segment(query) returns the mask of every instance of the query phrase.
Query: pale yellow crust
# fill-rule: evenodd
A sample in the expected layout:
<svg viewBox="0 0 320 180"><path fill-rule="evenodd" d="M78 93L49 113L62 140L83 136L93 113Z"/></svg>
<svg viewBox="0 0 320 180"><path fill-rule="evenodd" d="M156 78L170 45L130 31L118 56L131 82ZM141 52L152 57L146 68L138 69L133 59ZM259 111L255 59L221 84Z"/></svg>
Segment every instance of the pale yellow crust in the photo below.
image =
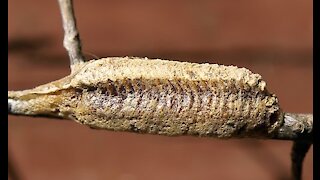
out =
<svg viewBox="0 0 320 180"><path fill-rule="evenodd" d="M266 84L259 74L255 74L247 69L234 66L228 66L213 64L200 64L154 59L125 57L121 58L112 57L89 61L78 66L71 75L59 80L37 87L31 90L8 92L9 100L17 114L35 115L39 114L67 119L71 119L94 128L122 131L169 135L181 135L185 134L205 136L228 137L234 136L243 137L249 136L253 137L270 136L282 125L283 115L275 95L269 93L265 88Z"/></svg>
<svg viewBox="0 0 320 180"><path fill-rule="evenodd" d="M266 84L259 74L255 74L245 68L239 68L235 66L229 66L214 64L207 64L209 63L202 64L154 59L130 57L110 57L96 60L92 60L80 65L74 70L72 74L62 79L28 90L16 92L9 92L9 96L21 96L24 94L28 94L32 93L41 94L49 93L60 90L85 85L93 85L106 82L108 79L113 80L117 80L126 78L131 79L141 78L148 79L166 79L170 80L179 78L182 79L194 81L201 80L207 81L208 80L216 81L233 79L234 81L241 82L246 86L259 88L262 92L265 88Z"/></svg>
<svg viewBox="0 0 320 180"><path fill-rule="evenodd" d="M76 87L81 84L92 85L109 80L117 80L126 78L131 79L143 78L146 79L166 79L170 80L177 79L181 79L193 81L201 80L206 81L210 80L213 81L228 80L232 79L236 81L241 81L251 87L258 87L262 92L266 85L259 74L255 74L247 69L234 66L228 66L213 64L202 64L183 62L165 60L129 57L125 57L121 58L117 57L110 57L97 60L89 61L79 68L71 82L71 86Z"/></svg>

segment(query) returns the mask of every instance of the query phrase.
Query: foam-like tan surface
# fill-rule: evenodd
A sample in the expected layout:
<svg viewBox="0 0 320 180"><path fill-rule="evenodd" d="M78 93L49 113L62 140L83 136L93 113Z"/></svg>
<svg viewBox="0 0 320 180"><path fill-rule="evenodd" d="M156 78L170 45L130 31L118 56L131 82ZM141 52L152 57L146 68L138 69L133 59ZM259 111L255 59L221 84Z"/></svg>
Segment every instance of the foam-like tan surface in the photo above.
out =
<svg viewBox="0 0 320 180"><path fill-rule="evenodd" d="M265 87L266 83L262 80L261 76L243 68L213 64L202 64L143 58L119 58L115 57L89 61L81 65L70 75L60 80L40 86L30 90L8 93L12 107L18 114L35 115L44 115L71 119L94 128L111 130L170 135L182 135L187 134L192 135L226 137L237 136L241 137L248 136L271 136L280 126L282 122L282 114L276 96L268 92Z"/></svg>
<svg viewBox="0 0 320 180"><path fill-rule="evenodd" d="M71 87L75 87L83 85L93 85L105 82L109 79L114 80L122 79L126 78L131 79L141 78L148 79L182 79L194 81L201 80L205 81L210 80L214 81L227 80L241 81L245 85L256 87L263 91L266 85L259 74L255 74L245 68L239 68L235 66L229 66L214 64L203 64L183 62L165 60L130 57L111 57L109 58L104 58L97 60L91 60L81 65L78 70L75 70L73 74L62 79L36 88L31 91L24 91L27 93L47 93ZM24 95L19 92L14 95Z"/></svg>
<svg viewBox="0 0 320 180"><path fill-rule="evenodd" d="M116 57L112 57L110 58L105 58L88 62L78 71L71 83L72 86L77 86L79 83L89 85L108 80L115 80L127 78L130 79L142 78L147 79L166 79L170 80L177 79L183 79L192 81L201 80L207 81L210 80L215 81L232 79L236 81L242 81L250 86L256 86L263 90L265 86L265 82L261 81L261 77L259 74L255 74L244 68L239 68L235 66L228 66L213 64L203 64L183 62L165 60L129 57L120 58Z"/></svg>

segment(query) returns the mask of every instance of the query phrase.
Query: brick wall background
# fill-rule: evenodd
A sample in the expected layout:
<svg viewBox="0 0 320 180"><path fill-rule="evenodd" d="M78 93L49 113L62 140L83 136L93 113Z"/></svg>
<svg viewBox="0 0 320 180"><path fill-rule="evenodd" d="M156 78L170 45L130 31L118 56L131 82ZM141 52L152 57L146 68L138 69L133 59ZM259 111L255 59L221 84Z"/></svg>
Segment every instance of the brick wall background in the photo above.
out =
<svg viewBox="0 0 320 180"><path fill-rule="evenodd" d="M284 110L290 112L312 113L312 78L312 0L287 0L251 0L229 1L204 0L200 1L184 0L171 1L167 0L157 1L138 0L134 1L124 0L113 1L109 0L102 1L94 0L89 1L74 0L75 10L83 47L87 58L113 56L137 56L195 62L208 62L245 67L261 75L268 84L268 89L277 95ZM238 140L221 140L206 138L183 137L171 138L166 137L92 130L73 122L48 120L43 118L32 118L9 116L9 157L15 165L22 179L53 179L75 179L79 180L98 179L140 180L145 179L182 179L187 180L200 179L279 180L290 179L290 160L289 156L292 142L282 141ZM68 57L62 45L63 33L57 1L28 0L30 1L12 0L9 3L9 53L9 90L17 90L31 88L44 83L61 78L69 73ZM306 157L303 176L305 180L313 179L312 147Z"/></svg>

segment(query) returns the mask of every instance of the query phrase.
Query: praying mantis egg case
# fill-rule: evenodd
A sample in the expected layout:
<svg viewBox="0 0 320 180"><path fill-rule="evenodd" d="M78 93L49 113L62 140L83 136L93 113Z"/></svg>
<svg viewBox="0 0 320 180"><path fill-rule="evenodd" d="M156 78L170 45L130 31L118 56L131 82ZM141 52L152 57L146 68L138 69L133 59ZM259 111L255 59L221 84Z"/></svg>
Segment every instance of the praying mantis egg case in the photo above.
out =
<svg viewBox="0 0 320 180"><path fill-rule="evenodd" d="M266 86L260 75L252 73L249 69L213 64L202 64L143 58L113 57L92 60L82 64L71 75L56 81L26 91L9 91L8 95L11 106L11 110L17 114L38 115L43 115L70 119L93 128L120 131L126 131L174 136L179 135L187 135L212 136L226 138L233 136L242 137L255 137L271 135L281 126L283 119L283 113L279 106L277 97L267 91Z"/></svg>

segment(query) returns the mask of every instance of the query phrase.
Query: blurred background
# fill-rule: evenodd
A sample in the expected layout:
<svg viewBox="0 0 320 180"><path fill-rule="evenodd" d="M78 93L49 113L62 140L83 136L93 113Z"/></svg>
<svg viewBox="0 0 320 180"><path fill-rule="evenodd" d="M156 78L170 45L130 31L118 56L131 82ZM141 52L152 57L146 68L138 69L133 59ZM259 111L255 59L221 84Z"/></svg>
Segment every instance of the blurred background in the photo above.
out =
<svg viewBox="0 0 320 180"><path fill-rule="evenodd" d="M99 0L74 0L75 13L85 55L89 59L111 56L137 56L195 62L206 62L245 67L256 73L261 74L269 90L277 95L283 109L288 112L305 113L313 113L312 66L312 0L263 0L259 1L253 0L226 1L208 0L197 1L189 0L161 0L156 1L140 0ZM290 152L292 143L287 141L257 140L248 139L242 140L219 140L211 138L181 137L170 138L168 137L94 130L73 122L48 119L9 116L9 159L21 179L38 180L86 180L90 179L101 180L109 179L120 180L174 180L178 179L189 180L201 179L248 180L290 180ZM57 1L27 0L9 0L8 52L9 90L18 90L30 88L67 76L69 72L69 62L67 54L62 45L63 33L60 14ZM306 157L303 169L303 180L313 180L313 148L311 148Z"/></svg>

